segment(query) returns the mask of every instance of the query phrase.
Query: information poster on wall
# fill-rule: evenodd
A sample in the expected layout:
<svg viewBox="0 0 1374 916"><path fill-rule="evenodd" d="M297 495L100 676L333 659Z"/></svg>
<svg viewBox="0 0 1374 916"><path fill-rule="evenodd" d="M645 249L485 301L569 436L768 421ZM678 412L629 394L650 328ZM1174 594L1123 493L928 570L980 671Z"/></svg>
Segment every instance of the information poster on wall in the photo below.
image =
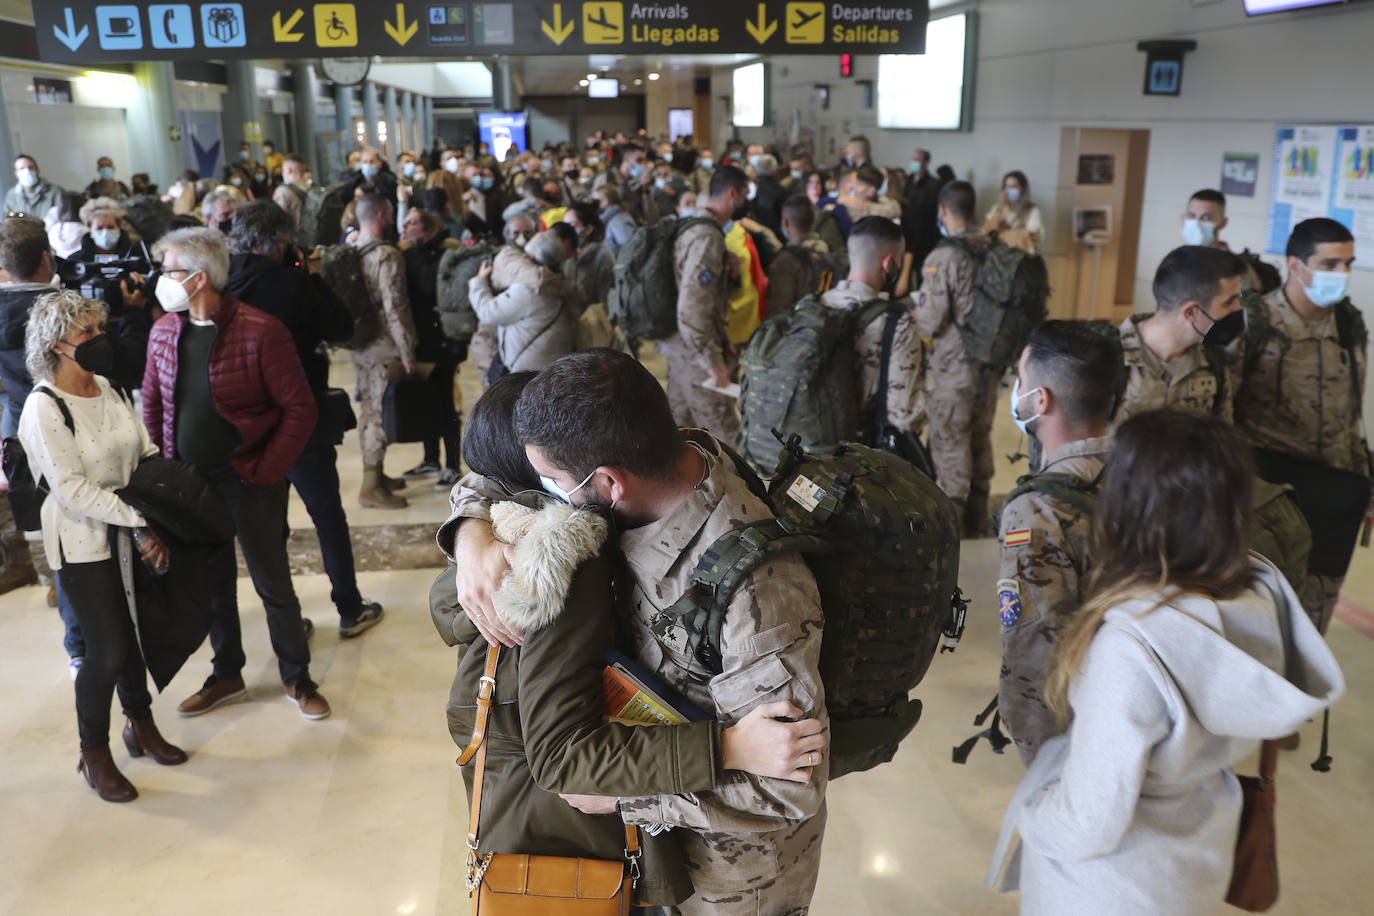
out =
<svg viewBox="0 0 1374 916"><path fill-rule="evenodd" d="M1294 125L1278 127L1276 137L1266 249L1269 253L1283 254L1293 225L1313 217L1329 217L1347 226L1355 237L1357 250L1374 251L1374 125Z"/></svg>

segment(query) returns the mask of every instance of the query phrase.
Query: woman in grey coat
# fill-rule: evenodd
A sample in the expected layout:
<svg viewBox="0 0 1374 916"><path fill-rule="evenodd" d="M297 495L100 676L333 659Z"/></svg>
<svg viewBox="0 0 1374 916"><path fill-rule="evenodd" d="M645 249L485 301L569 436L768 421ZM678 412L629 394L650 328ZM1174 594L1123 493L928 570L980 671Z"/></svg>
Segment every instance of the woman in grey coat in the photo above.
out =
<svg viewBox="0 0 1374 916"><path fill-rule="evenodd" d="M540 268L537 283L524 276L498 291L492 284L493 266L485 263L469 282L469 299L481 323L497 327L499 359L507 371L536 371L573 350L575 320L567 302L570 291L560 272L565 250L563 243L550 232L540 232L525 245L526 257Z"/></svg>
<svg viewBox="0 0 1374 916"><path fill-rule="evenodd" d="M1103 483L1095 533L1097 566L1085 605L1061 634L1046 689L1050 707L1073 715L1068 733L1044 744L1010 804L988 881L992 886L1010 854L1001 890L1020 889L1022 914L1212 914L1220 908L1229 884L1243 798L1232 768L1253 755L1259 741L1288 735L1339 697L1345 686L1336 661L1281 574L1268 561L1246 551L1251 506L1249 450L1227 423L1166 409L1133 417L1120 428Z"/></svg>

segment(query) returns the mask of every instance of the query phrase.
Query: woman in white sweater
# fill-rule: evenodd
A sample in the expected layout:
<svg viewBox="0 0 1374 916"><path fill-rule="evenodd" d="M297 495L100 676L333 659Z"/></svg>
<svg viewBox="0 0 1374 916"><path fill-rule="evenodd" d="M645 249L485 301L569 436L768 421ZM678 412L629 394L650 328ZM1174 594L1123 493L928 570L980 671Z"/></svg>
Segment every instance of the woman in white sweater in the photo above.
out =
<svg viewBox="0 0 1374 916"><path fill-rule="evenodd" d="M20 416L19 435L35 478L45 479L50 491L41 511L44 550L76 613L87 643L85 660L76 677L75 690L81 757L78 769L103 800L119 802L134 800L138 793L114 764L109 748L110 706L116 688L127 723L122 737L132 757L147 754L162 765L185 763L186 753L165 741L152 721L146 673L120 574L112 555L111 539L120 528L135 530L145 560L165 563L167 551L137 512L114 492L127 484L140 459L157 453L131 403L113 390L108 381L95 373L110 370L114 351L104 332L106 307L71 290L40 296L30 314L26 335L26 366L37 383Z"/></svg>
<svg viewBox="0 0 1374 916"><path fill-rule="evenodd" d="M1243 798L1232 767L1254 754L1260 740L1284 737L1339 697L1345 686L1336 661L1281 574L1268 561L1247 552L1251 500L1249 450L1228 423L1166 409L1133 417L1120 428L1105 474L1095 530L1095 570L1084 606L1060 635L1046 688L1049 706L1073 717L1067 734L1044 744L1011 802L988 881L994 883L1018 833L1020 840L1001 888L1021 890L1021 912L1031 914L1213 914L1221 907L1230 878Z"/></svg>

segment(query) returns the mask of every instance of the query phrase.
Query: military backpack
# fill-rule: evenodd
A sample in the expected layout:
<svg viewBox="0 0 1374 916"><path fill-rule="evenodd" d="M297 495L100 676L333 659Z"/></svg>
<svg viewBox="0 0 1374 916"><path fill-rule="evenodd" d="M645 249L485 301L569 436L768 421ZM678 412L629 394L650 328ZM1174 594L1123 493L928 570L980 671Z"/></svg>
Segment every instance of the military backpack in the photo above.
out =
<svg viewBox="0 0 1374 916"><path fill-rule="evenodd" d="M342 233L340 222L346 207L337 192L337 187L303 189L288 182L287 186L302 202L302 214L297 233L297 245L305 250L317 246L334 245L338 243Z"/></svg>
<svg viewBox="0 0 1374 916"><path fill-rule="evenodd" d="M848 273L841 273L838 260L828 253L824 253L814 248L802 245L786 245L774 257L774 262L785 254L807 267L807 275L806 294L819 295L829 291L837 281L845 278Z"/></svg>
<svg viewBox="0 0 1374 916"><path fill-rule="evenodd" d="M465 345L470 342L478 328L479 320L469 298L469 281L476 276L483 262L488 258L494 258L499 249L498 244L480 243L467 247L446 250L440 260L437 275L437 309L441 327L446 337Z"/></svg>
<svg viewBox="0 0 1374 916"><path fill-rule="evenodd" d="M756 330L742 356L743 377L739 402L741 421L738 444L745 458L764 475L772 474L779 458L780 442L772 431L776 429L785 436L797 436L803 449L814 451L830 450L847 440L866 439L854 341L859 332L881 316L889 307L887 300L874 300L850 309L826 307L816 296L807 296L791 310L766 321Z"/></svg>
<svg viewBox="0 0 1374 916"><path fill-rule="evenodd" d="M376 339L380 330L378 307L372 301L363 277L363 260L365 255L385 243L379 240L373 240L362 246L337 245L320 247L320 275L333 293L346 305L354 321L354 335L342 346L351 350L361 349Z"/></svg>
<svg viewBox="0 0 1374 916"><path fill-rule="evenodd" d="M957 236L943 240L940 244L955 246L968 255L977 265L972 308L964 321L956 324L967 353L981 364L1001 370L1016 364L1032 333L1048 315L1046 303L1050 291L1046 264L1041 256L1004 244L993 237L984 242L976 242Z"/></svg>
<svg viewBox="0 0 1374 916"><path fill-rule="evenodd" d="M1244 377L1248 379L1257 366L1265 348L1272 337L1279 343L1279 364L1277 378L1282 380L1282 362L1292 344L1291 340L1270 322L1268 307L1263 296L1253 290L1241 293L1241 301L1245 310L1245 338ZM1363 404L1363 392L1360 386L1359 373L1355 371L1358 355L1363 354L1368 344L1367 328L1361 313L1347 297L1334 305L1333 310L1338 343L1347 353L1352 392L1355 404Z"/></svg>
<svg viewBox="0 0 1374 916"><path fill-rule="evenodd" d="M1246 247L1240 254L1236 255L1247 269L1254 274L1259 283L1258 287L1255 291L1262 295L1266 295L1282 285L1282 276L1276 267L1262 259L1259 254L1252 252Z"/></svg>
<svg viewBox="0 0 1374 916"><path fill-rule="evenodd" d="M674 246L681 233L694 226L707 225L719 231L716 220L702 217L683 219L663 219L651 225L638 228L617 255L613 284L608 297L608 309L611 320L628 341L667 339L678 332L677 306L678 289L674 268ZM714 278L686 278L691 282L713 283ZM725 269L722 262L715 270Z"/></svg>
<svg viewBox="0 0 1374 916"><path fill-rule="evenodd" d="M735 589L769 557L801 553L815 577L825 618L820 663L831 727L830 779L889 761L920 718L923 704L907 695L922 679L938 649L952 651L962 634L966 605L958 589L960 520L950 499L926 476L897 456L847 442L831 456L805 454L794 435L787 443L777 475L766 487L738 454L728 453L746 481L775 517L743 525L712 543L698 563L689 592L652 624L660 638L680 621L689 633L688 648L711 673L722 671L720 642L725 613Z"/></svg>

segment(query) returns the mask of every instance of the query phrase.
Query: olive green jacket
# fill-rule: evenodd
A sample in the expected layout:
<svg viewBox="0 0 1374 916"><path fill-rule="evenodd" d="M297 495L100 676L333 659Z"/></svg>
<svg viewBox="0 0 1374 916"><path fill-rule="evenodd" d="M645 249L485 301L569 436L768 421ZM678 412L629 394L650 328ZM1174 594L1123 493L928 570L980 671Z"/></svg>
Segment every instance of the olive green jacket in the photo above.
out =
<svg viewBox="0 0 1374 916"><path fill-rule="evenodd" d="M608 527L603 518L559 503L536 511L508 500L491 507L496 536L516 546L515 562L495 600L504 618L527 631L523 646L502 650L496 677L495 704L488 722L488 750L478 851L618 859L623 856L624 828L619 816L586 816L559 799L557 792L614 796L706 791L720 782L720 724L706 721L674 727L636 727L605 721L600 703L604 648L613 641L612 560L603 554ZM431 590L431 612L442 639L461 651L447 709L450 732L456 745L466 747L475 726L475 698L486 659L486 645L456 602L453 566L439 575ZM653 838L641 830L643 876L635 897L645 903L668 906L685 900L693 891L674 830ZM470 799L474 764L463 767Z"/></svg>

